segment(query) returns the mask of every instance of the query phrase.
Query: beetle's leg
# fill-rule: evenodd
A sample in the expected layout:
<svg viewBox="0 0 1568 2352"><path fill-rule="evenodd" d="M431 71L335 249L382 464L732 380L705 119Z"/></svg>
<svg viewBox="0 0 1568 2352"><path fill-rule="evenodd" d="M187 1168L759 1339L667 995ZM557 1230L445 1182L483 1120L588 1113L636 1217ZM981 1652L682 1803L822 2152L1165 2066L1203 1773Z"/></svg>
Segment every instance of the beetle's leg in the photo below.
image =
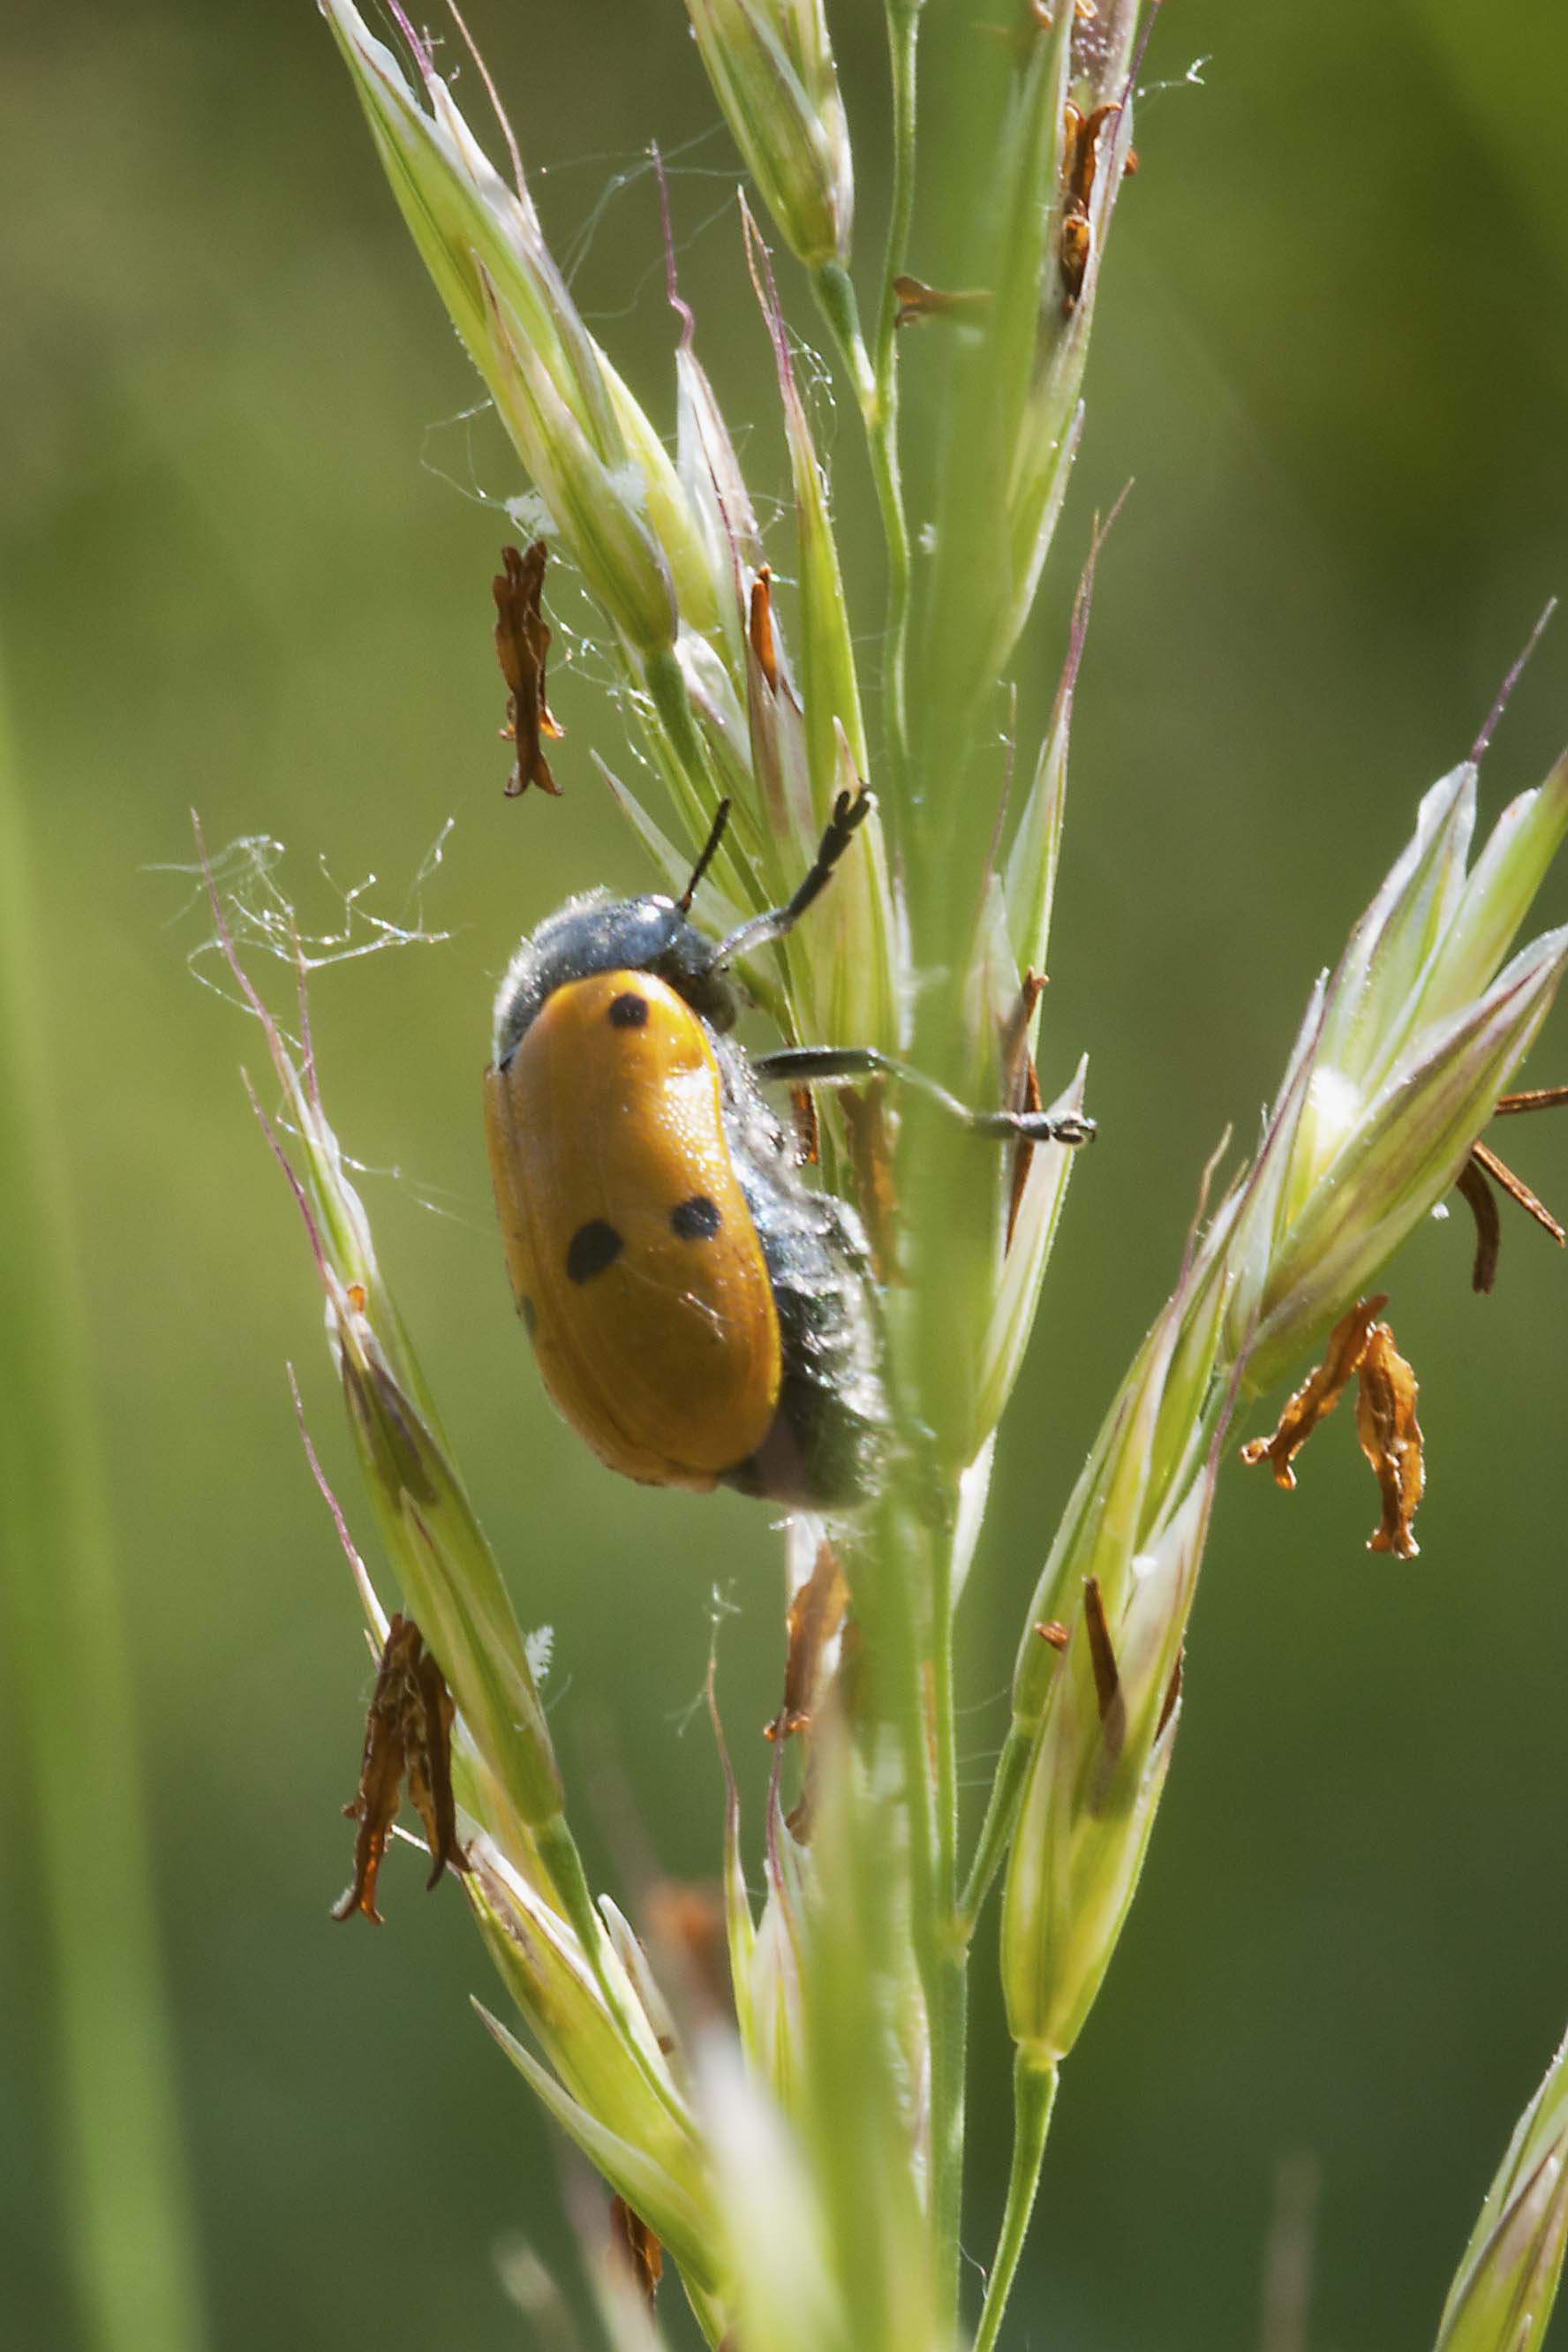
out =
<svg viewBox="0 0 1568 2352"><path fill-rule="evenodd" d="M840 792L813 864L787 903L749 919L717 947L712 963L715 970L750 954L790 931L824 889L858 827L875 805L874 796L862 786L857 793Z"/></svg>
<svg viewBox="0 0 1568 2352"><path fill-rule="evenodd" d="M925 1095L978 1134L1075 1146L1091 1140L1097 1131L1094 1121L1081 1115L1054 1116L1047 1111L979 1111L970 1108L932 1078L907 1064L873 1048L807 1047L784 1048L754 1059L752 1067L761 1082L803 1084L877 1076L890 1076Z"/></svg>

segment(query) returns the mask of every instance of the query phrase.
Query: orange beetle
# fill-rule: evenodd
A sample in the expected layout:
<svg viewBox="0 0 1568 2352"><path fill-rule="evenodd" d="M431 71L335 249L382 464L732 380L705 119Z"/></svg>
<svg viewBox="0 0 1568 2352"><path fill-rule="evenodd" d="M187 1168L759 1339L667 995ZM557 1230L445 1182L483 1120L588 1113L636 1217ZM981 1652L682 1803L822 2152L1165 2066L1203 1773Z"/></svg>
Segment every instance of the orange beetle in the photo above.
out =
<svg viewBox="0 0 1568 2352"><path fill-rule="evenodd" d="M799 1048L752 1059L730 1034L740 1003L727 967L787 932L819 894L873 803L866 792L840 794L814 865L791 899L715 943L687 920L693 895L723 832L725 803L683 896L574 899L521 944L499 992L486 1104L489 1159L509 1273L547 1388L563 1414L609 1466L645 1483L706 1490L721 1485L787 1503L841 1507L862 1499L889 1437L875 1293L863 1229L851 1205L803 1181L795 1147L761 1092L763 1085L888 1073L921 1086L982 1132L1042 1140L1082 1141L1089 1123L1033 1112L974 1114L904 1066L869 1049Z"/></svg>

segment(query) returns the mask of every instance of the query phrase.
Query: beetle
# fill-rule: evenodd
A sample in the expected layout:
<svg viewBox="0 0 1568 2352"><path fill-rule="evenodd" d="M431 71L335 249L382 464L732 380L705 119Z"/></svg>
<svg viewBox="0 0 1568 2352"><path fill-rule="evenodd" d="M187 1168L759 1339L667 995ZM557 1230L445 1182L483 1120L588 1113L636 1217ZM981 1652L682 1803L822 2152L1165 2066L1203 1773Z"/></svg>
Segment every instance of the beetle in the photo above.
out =
<svg viewBox="0 0 1568 2352"><path fill-rule="evenodd" d="M589 894L571 900L519 945L495 999L493 1059L485 1075L486 1127L493 1185L513 1294L553 1402L606 1465L643 1483L706 1491L722 1486L792 1506L851 1507L873 1487L890 1434L875 1284L864 1230L851 1204L803 1181L796 1149L763 1096L764 1086L887 1075L920 1087L981 1134L1077 1144L1092 1133L1090 1121L1031 1111L973 1112L923 1075L872 1048L801 1047L752 1057L731 1034L742 1005L731 967L791 930L821 893L875 802L865 789L839 793L813 865L792 897L715 942L689 920L693 896L721 839L730 804L721 801L707 843L681 897Z"/></svg>

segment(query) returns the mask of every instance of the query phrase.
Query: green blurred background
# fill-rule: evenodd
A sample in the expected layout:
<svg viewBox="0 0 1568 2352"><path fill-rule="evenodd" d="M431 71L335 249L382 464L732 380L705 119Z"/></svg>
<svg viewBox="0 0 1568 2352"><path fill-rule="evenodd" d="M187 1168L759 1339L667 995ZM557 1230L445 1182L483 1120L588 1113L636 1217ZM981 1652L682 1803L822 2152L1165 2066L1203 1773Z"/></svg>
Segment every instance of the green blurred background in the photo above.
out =
<svg viewBox="0 0 1568 2352"><path fill-rule="evenodd" d="M658 1496L616 1483L552 1418L515 1325L491 1226L478 1112L488 998L519 930L572 889L644 879L589 748L627 765L590 658L557 669L566 798L504 803L488 578L520 482L397 221L325 28L304 1L10 10L0 150L3 651L37 882L40 974L72 1196L155 1847L156 1890L214 2342L479 2351L528 2340L491 2263L521 2231L569 2263L557 2217L558 2154L465 2002L488 1970L450 1889L426 1901L407 1854L394 1854L382 1934L332 1926L367 1681L355 1601L294 1434L285 1360L297 1361L320 1447L359 1510L290 1202L237 1076L259 1040L190 978L205 928L188 883L188 807L210 839L274 835L286 883L325 929L360 879L394 912L448 816L446 858L423 893L446 941L323 972L314 993L328 1098L524 1622L557 1629L553 1721L602 1880L635 1818L668 1870L696 1877L717 1851L720 1789L692 1713L717 1586L731 1730L758 1777L778 1665L776 1541L739 1500ZM1081 1045L1103 1138L1074 1190L1037 1343L1004 1435L997 1500L966 1607L973 1780L993 1747L1019 1604L1110 1391L1164 1295L1200 1168L1227 1121L1246 1139L1313 977L1408 829L1418 791L1462 754L1544 599L1568 585L1568 16L1546 3L1244 9L1183 0L1163 20L1101 306L1087 448L1057 550L1057 597L1022 667L1042 691L1059 658L1059 604L1099 504L1136 487L1110 547L1085 669L1047 1051L1059 1078ZM1368 1558L1376 1496L1342 1416L1308 1457L1301 1493L1226 1475L1189 1659L1188 1712L1144 1893L1067 2083L1011 2341L1153 2352L1257 2343L1259 2271L1279 2160L1310 2154L1321 2173L1311 2345L1351 2352L1426 2342L1483 2187L1568 2015L1567 1263L1521 1223L1490 1301L1475 1301L1464 1214L1422 1231L1395 1271L1393 1314L1422 1378L1431 1497L1411 1566ZM646 146L670 155L683 283L750 465L777 488L765 348L742 286L732 161L676 6L472 2L580 301L656 414L668 419L670 326ZM0 2321L18 2347L79 2342L45 2039L51 2021L36 1841L14 1770L0 1936ZM1559 622L1510 710L1484 778L1492 814L1568 740L1568 625ZM1005 2167L1006 2053L989 1992L975 2017L972 2252L983 2257ZM879 12L837 12L842 66L867 154L880 123ZM1568 1203L1568 1131L1506 1139L1536 1183ZM846 537L871 544L856 436L843 424L836 478ZM1539 1081L1568 1076L1568 1020L1547 1031Z"/></svg>

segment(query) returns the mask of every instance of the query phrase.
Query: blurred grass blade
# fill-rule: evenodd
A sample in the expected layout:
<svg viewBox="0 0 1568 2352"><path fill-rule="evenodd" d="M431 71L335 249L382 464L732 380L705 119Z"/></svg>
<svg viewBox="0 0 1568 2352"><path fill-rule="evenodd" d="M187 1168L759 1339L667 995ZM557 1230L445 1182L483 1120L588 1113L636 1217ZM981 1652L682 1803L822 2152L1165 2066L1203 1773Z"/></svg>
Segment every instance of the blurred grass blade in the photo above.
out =
<svg viewBox="0 0 1568 2352"><path fill-rule="evenodd" d="M66 2224L86 2347L92 2352L196 2352L205 2340L155 1924L125 1622L101 1497L82 1319L49 1074L50 1042L34 954L20 802L0 714L0 1317L14 1369L0 1422L0 1612L10 1664L5 1692L19 1729L23 1806L33 1811L37 1887L8 1884L13 1904L37 1910L37 1933L55 1982L45 2034L61 2131Z"/></svg>
<svg viewBox="0 0 1568 2352"><path fill-rule="evenodd" d="M1488 2195L1449 2293L1439 2326L1436 2352L1531 2352L1542 2343L1550 2322L1568 2234L1568 2043L1565 2040L1517 2126Z"/></svg>

